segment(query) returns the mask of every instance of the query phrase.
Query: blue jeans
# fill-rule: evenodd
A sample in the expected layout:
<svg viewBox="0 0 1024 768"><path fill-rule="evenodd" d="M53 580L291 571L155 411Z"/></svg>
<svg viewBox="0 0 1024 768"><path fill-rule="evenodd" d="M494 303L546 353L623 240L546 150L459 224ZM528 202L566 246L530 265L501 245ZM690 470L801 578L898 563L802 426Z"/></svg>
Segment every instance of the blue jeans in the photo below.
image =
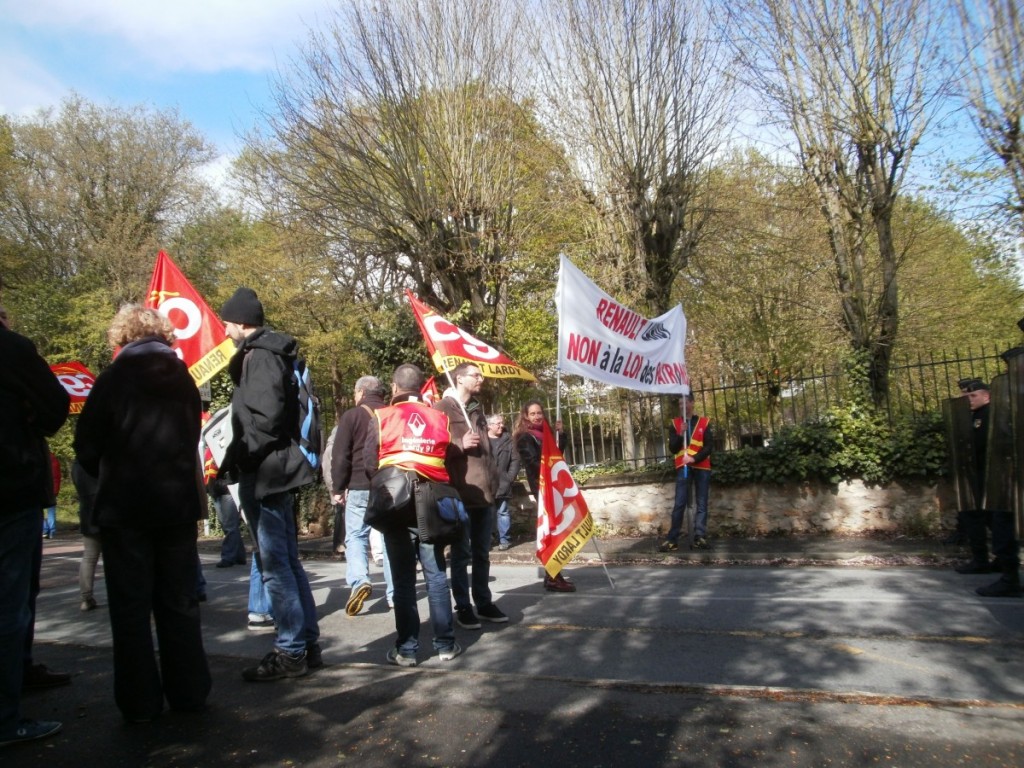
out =
<svg viewBox="0 0 1024 768"><path fill-rule="evenodd" d="M394 606L397 637L395 645L402 656L415 656L419 648L420 621L416 601L416 564L417 558L422 565L433 635L433 646L435 650L446 650L452 648L455 643L451 597L446 576L446 566L443 546L423 544L414 529L402 528L383 532L385 547L391 566L394 589Z"/></svg>
<svg viewBox="0 0 1024 768"><path fill-rule="evenodd" d="M29 597L34 547L38 541L41 545L42 523L39 507L34 505L22 510L5 507L0 515L0 736L12 735L20 719L20 700L24 668L25 642L31 619Z"/></svg>
<svg viewBox="0 0 1024 768"><path fill-rule="evenodd" d="M258 563L258 558L254 556L251 560L250 581L250 587L248 605L250 620L257 619L273 618L270 596L266 586L263 582Z"/></svg>
<svg viewBox="0 0 1024 768"><path fill-rule="evenodd" d="M496 526L498 538L500 544L510 544L511 514L509 506L508 499L498 499L496 514Z"/></svg>
<svg viewBox="0 0 1024 768"><path fill-rule="evenodd" d="M452 593L457 608L470 608L470 590L472 594L472 601L478 608L491 605L493 601L489 585L489 556L492 522L495 510L491 505L482 507L465 507L469 517L469 525L464 528L462 540L453 545L451 551ZM471 587L467 568L472 562L472 582Z"/></svg>
<svg viewBox="0 0 1024 768"><path fill-rule="evenodd" d="M277 639L275 646L281 651L293 656L299 655L320 638L315 604L307 577L298 556L297 535L293 510L293 495L289 492L269 494L260 500L255 498L255 474L243 474L239 483L239 493L242 507L257 536L262 577L269 593L274 618L277 625Z"/></svg>
<svg viewBox="0 0 1024 768"><path fill-rule="evenodd" d="M364 583L370 583L368 553L370 548L369 539L371 529L365 522L365 513L369 498L369 490L349 490L347 494L345 508L346 581L350 589ZM390 595L394 591L388 555L385 548L383 567L386 584L386 593Z"/></svg>
<svg viewBox="0 0 1024 768"><path fill-rule="evenodd" d="M46 521L43 527L43 535L52 537L56 532L56 505L46 508Z"/></svg>
<svg viewBox="0 0 1024 768"><path fill-rule="evenodd" d="M246 550L242 539L240 525L240 515L233 499L229 493L212 497L219 524L225 533L221 548L220 562L234 564L244 564L246 559Z"/></svg>
<svg viewBox="0 0 1024 768"><path fill-rule="evenodd" d="M684 468L677 471L675 494L675 501L671 514L671 527L667 535L667 540L674 542L678 540L682 532L683 518L688 502L688 497L690 486L694 486L696 507L694 522L694 537L705 537L707 530L708 502L711 470L691 469Z"/></svg>

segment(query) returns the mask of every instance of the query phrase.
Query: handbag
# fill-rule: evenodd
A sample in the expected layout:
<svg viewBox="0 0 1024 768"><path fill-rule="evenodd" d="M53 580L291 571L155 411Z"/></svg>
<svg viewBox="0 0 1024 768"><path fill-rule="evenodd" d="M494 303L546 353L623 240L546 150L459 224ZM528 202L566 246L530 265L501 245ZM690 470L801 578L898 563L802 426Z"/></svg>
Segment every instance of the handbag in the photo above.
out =
<svg viewBox="0 0 1024 768"><path fill-rule="evenodd" d="M421 480L416 484L415 493L416 522L420 540L425 544L443 545L452 544L462 539L465 527L468 523L468 515L456 489L448 484L438 482Z"/></svg>
<svg viewBox="0 0 1024 768"><path fill-rule="evenodd" d="M376 530L383 531L396 528L416 526L416 515L413 501L416 487L416 473L393 466L386 466L379 469L370 480L370 488L367 506L364 516L364 522Z"/></svg>

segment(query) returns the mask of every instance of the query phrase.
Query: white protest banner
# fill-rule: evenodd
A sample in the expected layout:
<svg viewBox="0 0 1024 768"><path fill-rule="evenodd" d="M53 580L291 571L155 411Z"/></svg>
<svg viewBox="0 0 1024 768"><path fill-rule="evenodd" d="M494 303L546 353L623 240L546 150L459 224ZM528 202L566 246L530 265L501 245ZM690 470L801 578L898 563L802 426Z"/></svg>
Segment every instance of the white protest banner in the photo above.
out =
<svg viewBox="0 0 1024 768"><path fill-rule="evenodd" d="M686 320L681 305L654 319L648 319L621 305L594 284L566 258L562 255L556 297L559 314L559 367L562 372L581 376L619 387L666 394L689 393L689 380L685 363Z"/></svg>

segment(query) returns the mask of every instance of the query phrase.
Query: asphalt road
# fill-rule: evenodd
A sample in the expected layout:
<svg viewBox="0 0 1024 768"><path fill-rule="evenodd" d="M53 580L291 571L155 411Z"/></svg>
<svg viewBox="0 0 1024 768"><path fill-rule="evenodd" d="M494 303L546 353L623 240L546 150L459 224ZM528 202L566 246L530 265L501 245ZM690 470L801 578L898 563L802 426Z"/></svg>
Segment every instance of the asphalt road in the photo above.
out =
<svg viewBox="0 0 1024 768"><path fill-rule="evenodd" d="M323 559L306 563L320 612L326 668L300 680L255 685L241 681L240 668L269 650L273 636L246 630L247 568L214 569L215 557L204 554L210 602L203 606L204 635L215 678L209 709L199 716L166 715L149 726L124 726L112 701L108 621L103 609L85 614L77 611L76 549L48 546L37 626L37 660L75 673L74 685L25 697L25 714L64 720L60 736L0 752L3 765L227 766L540 766L704 765L709 766L1021 766L1024 758L1024 600L979 599L972 589L992 577L965 577L940 568L818 568L618 566L573 568L578 594L546 594L532 565L494 565L492 589L511 623L456 632L466 652L454 661L441 663L429 650L428 626L422 629L420 667L404 671L383 662L395 628L382 598L383 579L375 573L375 593L364 615L345 617L344 563Z"/></svg>

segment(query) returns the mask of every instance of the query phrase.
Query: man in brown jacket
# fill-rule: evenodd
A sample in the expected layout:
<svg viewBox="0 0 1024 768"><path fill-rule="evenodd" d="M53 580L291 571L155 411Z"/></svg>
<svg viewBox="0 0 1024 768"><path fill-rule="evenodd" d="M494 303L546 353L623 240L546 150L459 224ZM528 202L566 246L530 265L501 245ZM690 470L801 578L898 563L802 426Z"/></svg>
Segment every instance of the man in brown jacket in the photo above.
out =
<svg viewBox="0 0 1024 768"><path fill-rule="evenodd" d="M458 491L469 516L469 525L465 530L463 540L453 545L451 557L451 584L456 606L456 622L464 629L480 629L480 619L498 623L508 622L508 617L494 604L489 586L489 552L494 513L494 506L499 477L488 439L486 418L476 396L482 388L483 376L478 366L465 362L457 366L450 374L454 385L433 407L448 415L454 453L449 468L451 483ZM471 587L466 567L472 562L472 583ZM477 609L474 614L470 596Z"/></svg>

